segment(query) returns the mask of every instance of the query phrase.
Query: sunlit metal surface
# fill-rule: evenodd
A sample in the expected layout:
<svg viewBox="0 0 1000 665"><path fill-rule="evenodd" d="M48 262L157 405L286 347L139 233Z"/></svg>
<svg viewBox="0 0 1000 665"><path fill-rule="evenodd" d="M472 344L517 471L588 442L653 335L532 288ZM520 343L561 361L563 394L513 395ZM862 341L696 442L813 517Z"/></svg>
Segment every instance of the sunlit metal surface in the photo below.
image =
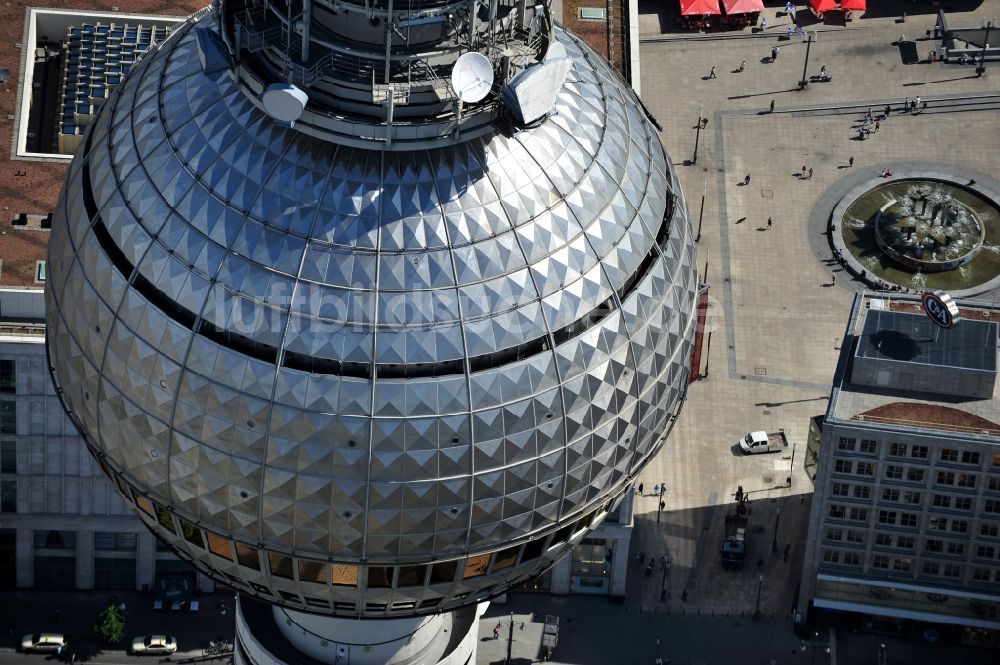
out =
<svg viewBox="0 0 1000 665"><path fill-rule="evenodd" d="M270 601L338 615L381 616L432 612L473 602L541 573L608 510L656 450L687 386L694 326L695 254L685 207L663 147L626 84L592 51L560 28L554 32L574 64L551 116L529 130L494 132L447 147L414 151L367 150L320 140L275 124L225 72L207 76L200 65L194 26L211 21L211 11L179 28L174 37L140 63L106 103L70 169L54 222L49 252L48 333L50 360L61 395L94 453L150 527L202 570Z"/></svg>

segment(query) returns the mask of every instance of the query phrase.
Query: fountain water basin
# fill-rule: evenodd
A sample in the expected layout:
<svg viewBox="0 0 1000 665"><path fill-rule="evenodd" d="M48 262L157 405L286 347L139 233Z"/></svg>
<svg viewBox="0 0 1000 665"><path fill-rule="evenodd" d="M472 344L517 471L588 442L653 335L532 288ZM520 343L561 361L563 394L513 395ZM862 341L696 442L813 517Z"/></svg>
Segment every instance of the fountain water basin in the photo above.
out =
<svg viewBox="0 0 1000 665"><path fill-rule="evenodd" d="M911 184L903 195L887 202L879 209L874 221L875 237L881 250L900 263L923 272L937 272L954 270L970 262L981 249L985 238L985 230L974 210L952 196L948 186L938 183L922 182Z"/></svg>
<svg viewBox="0 0 1000 665"><path fill-rule="evenodd" d="M961 184L941 177L941 170L934 169L934 176L927 172L900 173L895 178L873 185L860 183L844 195L831 216L831 241L841 260L862 279L883 289L887 284L914 290L939 289L967 296L1000 287L1000 220L999 193L973 184L969 178Z"/></svg>

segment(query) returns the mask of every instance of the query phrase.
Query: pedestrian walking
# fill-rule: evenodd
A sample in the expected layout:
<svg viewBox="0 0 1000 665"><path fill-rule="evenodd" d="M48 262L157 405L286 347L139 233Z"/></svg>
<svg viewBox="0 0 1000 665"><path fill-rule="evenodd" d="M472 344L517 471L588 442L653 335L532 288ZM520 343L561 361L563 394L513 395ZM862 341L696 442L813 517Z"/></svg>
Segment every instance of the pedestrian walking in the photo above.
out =
<svg viewBox="0 0 1000 665"><path fill-rule="evenodd" d="M786 38L790 39L793 32L793 28L792 25L788 25L786 31Z"/></svg>
<svg viewBox="0 0 1000 665"><path fill-rule="evenodd" d="M660 638L658 635L655 639L655 644L656 646L660 646Z"/></svg>
<svg viewBox="0 0 1000 665"><path fill-rule="evenodd" d="M813 169L811 166L808 170L808 172L807 179L811 179L813 175Z"/></svg>
<svg viewBox="0 0 1000 665"><path fill-rule="evenodd" d="M913 102L913 108L915 109L921 105L921 99L918 95Z"/></svg>
<svg viewBox="0 0 1000 665"><path fill-rule="evenodd" d="M886 104L884 113L884 117L887 119L891 111L891 106L888 104Z"/></svg>
<svg viewBox="0 0 1000 665"><path fill-rule="evenodd" d="M709 79L713 79L717 77L716 74L716 67L712 66L708 77Z"/></svg>
<svg viewBox="0 0 1000 665"><path fill-rule="evenodd" d="M904 112L908 111L910 108L910 98L906 97L904 101L904 104L902 110Z"/></svg>
<svg viewBox="0 0 1000 665"><path fill-rule="evenodd" d="M831 273L831 286L835 286L836 282L836 275L835 273Z"/></svg>
<svg viewBox="0 0 1000 665"><path fill-rule="evenodd" d="M771 50L771 59L772 63L775 62L778 56L779 52L779 48L778 46L774 46Z"/></svg>
<svg viewBox="0 0 1000 665"><path fill-rule="evenodd" d="M771 229L773 224L773 220L770 216L767 221L767 229Z"/></svg>
<svg viewBox="0 0 1000 665"><path fill-rule="evenodd" d="M879 121L877 121L875 122L874 131L877 132L878 132L880 127L880 125Z"/></svg>
<svg viewBox="0 0 1000 665"><path fill-rule="evenodd" d="M773 113L775 108L775 102L773 99L770 101L769 112L772 113Z"/></svg>
<svg viewBox="0 0 1000 665"><path fill-rule="evenodd" d="M657 665L663 665L663 661L662 657L658 656L655 659L654 664Z"/></svg>
<svg viewBox="0 0 1000 665"><path fill-rule="evenodd" d="M497 640L500 638L501 630L501 624L498 622L493 631L494 639Z"/></svg>
<svg viewBox="0 0 1000 665"><path fill-rule="evenodd" d="M851 156L848 161L849 168L852 167L853 167L854 163L854 158L855 157Z"/></svg>
<svg viewBox="0 0 1000 665"><path fill-rule="evenodd" d="M766 16L762 16L761 26L761 30L763 31L767 29L767 21Z"/></svg>
<svg viewBox="0 0 1000 665"><path fill-rule="evenodd" d="M686 589L685 588L682 592L681 597L682 601L687 601L688 597L688 593Z"/></svg>
<svg viewBox="0 0 1000 665"><path fill-rule="evenodd" d="M744 59L739 66L737 70L737 72L738 72L742 73L745 69L747 63Z"/></svg>
<svg viewBox="0 0 1000 665"><path fill-rule="evenodd" d="M750 184L751 180L751 176L749 173L745 175L744 181L744 185L746 186Z"/></svg>
<svg viewBox="0 0 1000 665"><path fill-rule="evenodd" d="M922 107L921 112L926 111L928 107L928 102L926 101L924 101L922 105Z"/></svg>
<svg viewBox="0 0 1000 665"><path fill-rule="evenodd" d="M641 481L640 484L638 486L638 492L641 497L643 494L644 489L644 485Z"/></svg>
<svg viewBox="0 0 1000 665"><path fill-rule="evenodd" d="M807 170L807 165L803 164L801 168L800 173L803 177L806 174Z"/></svg>

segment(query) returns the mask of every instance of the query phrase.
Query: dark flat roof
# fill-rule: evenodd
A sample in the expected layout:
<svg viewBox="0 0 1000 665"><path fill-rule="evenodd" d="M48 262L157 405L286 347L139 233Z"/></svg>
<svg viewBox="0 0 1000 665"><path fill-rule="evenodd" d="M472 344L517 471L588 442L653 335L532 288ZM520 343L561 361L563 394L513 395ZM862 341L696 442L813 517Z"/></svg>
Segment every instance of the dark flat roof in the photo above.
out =
<svg viewBox="0 0 1000 665"><path fill-rule="evenodd" d="M917 364L989 371L996 371L998 326L995 322L961 318L952 329L943 329L933 324L925 315L894 311L868 310L856 352L858 358L872 358Z"/></svg>

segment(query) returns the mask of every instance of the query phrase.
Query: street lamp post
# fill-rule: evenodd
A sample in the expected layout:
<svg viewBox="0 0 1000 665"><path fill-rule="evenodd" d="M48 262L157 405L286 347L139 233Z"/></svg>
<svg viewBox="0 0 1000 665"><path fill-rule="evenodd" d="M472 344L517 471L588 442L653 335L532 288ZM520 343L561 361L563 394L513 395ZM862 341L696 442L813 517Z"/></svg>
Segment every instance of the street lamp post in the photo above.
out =
<svg viewBox="0 0 1000 665"><path fill-rule="evenodd" d="M787 478L787 484L790 488L792 484L792 476L794 472L794 462L796 450L796 445L793 441L793 449L791 455L789 474Z"/></svg>
<svg viewBox="0 0 1000 665"><path fill-rule="evenodd" d="M703 102L699 102L699 112L696 127L696 141L692 161L692 165L697 163L698 150L700 138L700 133L702 125L703 109Z"/></svg>
<svg viewBox="0 0 1000 665"><path fill-rule="evenodd" d="M760 613L759 609L763 579L762 573L759 577L755 611L753 617L753 621L758 621Z"/></svg>
<svg viewBox="0 0 1000 665"><path fill-rule="evenodd" d="M813 39L813 35L808 33L807 45L802 76L799 85L800 89L804 89L808 84L807 73L810 50Z"/></svg>
<svg viewBox="0 0 1000 665"><path fill-rule="evenodd" d="M514 627L514 612L512 611L510 615L509 631L507 645L507 651L506 656L505 665L510 665L512 657L512 647Z"/></svg>
<svg viewBox="0 0 1000 665"><path fill-rule="evenodd" d="M774 530L772 544L772 552L776 552L778 545L777 535L778 533L778 527L780 519L780 507L778 507L776 511L776 517L774 526Z"/></svg>
<svg viewBox="0 0 1000 665"><path fill-rule="evenodd" d="M993 21L986 21L986 30L983 45L981 52L979 64L976 69L977 77L982 76L985 71L985 54L988 43L990 31L993 26Z"/></svg>
<svg viewBox="0 0 1000 665"><path fill-rule="evenodd" d="M701 202L699 216L698 229L695 241L699 243L702 229L703 216L705 204L705 200L707 192L707 178L703 180L703 190L701 198Z"/></svg>

